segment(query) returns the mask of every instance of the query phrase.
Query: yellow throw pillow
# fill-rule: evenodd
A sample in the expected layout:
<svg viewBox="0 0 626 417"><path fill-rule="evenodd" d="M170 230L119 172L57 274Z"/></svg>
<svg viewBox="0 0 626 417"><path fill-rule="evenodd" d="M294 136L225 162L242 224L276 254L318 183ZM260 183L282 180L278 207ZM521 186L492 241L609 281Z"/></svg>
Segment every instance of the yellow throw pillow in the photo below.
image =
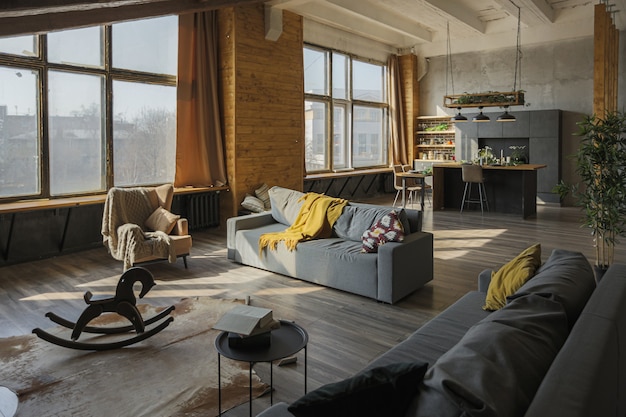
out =
<svg viewBox="0 0 626 417"><path fill-rule="evenodd" d="M160 231L169 234L173 229L176 223L180 217L179 215L175 215L170 212L162 207L158 207L149 217L146 221L145 225L149 230L156 231Z"/></svg>
<svg viewBox="0 0 626 417"><path fill-rule="evenodd" d="M489 285L485 302L483 309L491 311L497 310L503 307L506 303L506 298L514 293L529 279L534 275L537 269L541 264L541 245L538 243L522 251L519 255L504 265L496 272L492 273L491 281Z"/></svg>

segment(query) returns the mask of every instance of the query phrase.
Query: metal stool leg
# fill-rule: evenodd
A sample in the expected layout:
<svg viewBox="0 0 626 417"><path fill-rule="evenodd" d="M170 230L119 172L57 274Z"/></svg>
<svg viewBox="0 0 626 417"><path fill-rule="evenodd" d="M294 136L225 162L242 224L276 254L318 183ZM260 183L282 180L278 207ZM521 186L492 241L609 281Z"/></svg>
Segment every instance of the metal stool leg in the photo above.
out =
<svg viewBox="0 0 626 417"><path fill-rule="evenodd" d="M461 212L462 214L466 201L466 197L468 189L468 187L470 184L466 182L465 185L462 202L461 207L460 213ZM470 189L470 194L471 192L471 187Z"/></svg>

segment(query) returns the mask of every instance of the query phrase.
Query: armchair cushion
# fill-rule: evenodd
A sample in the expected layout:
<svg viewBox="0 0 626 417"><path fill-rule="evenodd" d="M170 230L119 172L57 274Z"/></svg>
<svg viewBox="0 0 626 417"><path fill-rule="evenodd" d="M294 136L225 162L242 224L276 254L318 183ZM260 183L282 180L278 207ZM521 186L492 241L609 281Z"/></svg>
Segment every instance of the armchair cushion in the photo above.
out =
<svg viewBox="0 0 626 417"><path fill-rule="evenodd" d="M170 234L174 227L176 223L180 217L179 215L175 215L162 207L157 207L154 211L148 218L145 222L145 226L151 231L160 231L165 233Z"/></svg>

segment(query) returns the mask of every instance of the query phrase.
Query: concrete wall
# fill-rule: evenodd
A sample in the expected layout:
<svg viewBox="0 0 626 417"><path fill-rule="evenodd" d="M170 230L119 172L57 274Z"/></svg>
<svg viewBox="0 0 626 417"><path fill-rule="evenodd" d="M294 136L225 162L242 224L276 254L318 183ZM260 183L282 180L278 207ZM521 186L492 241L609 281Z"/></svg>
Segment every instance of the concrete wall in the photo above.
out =
<svg viewBox="0 0 626 417"><path fill-rule="evenodd" d="M562 110L561 165L563 179L567 182L577 182L574 162L568 156L574 153L578 146L579 141L574 135L578 130L577 122L593 111L593 37L589 37L546 44L524 46L522 38L521 88L519 76L517 88L525 91L526 106L510 108L515 112L527 110ZM484 52L453 54L452 61L455 95L467 92L509 91L513 89L515 61L515 47ZM454 114L454 110L443 108L443 96L446 91L446 56L428 57L428 70L420 82L420 115L429 115ZM620 67L618 108L623 110L626 102L626 77L622 68L626 68L626 46L622 40L620 44ZM501 114L503 109L496 107L483 109L485 113ZM477 113L476 109L467 109L462 112L469 117ZM448 81L448 95L453 93L450 81ZM619 35L623 39L623 32Z"/></svg>

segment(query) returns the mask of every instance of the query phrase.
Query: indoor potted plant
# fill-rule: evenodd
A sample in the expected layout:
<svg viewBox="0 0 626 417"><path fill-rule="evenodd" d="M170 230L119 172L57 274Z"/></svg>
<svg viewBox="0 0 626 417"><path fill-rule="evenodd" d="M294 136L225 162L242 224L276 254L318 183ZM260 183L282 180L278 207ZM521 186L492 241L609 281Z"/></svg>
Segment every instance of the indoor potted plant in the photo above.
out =
<svg viewBox="0 0 626 417"><path fill-rule="evenodd" d="M583 226L590 227L596 252L595 266L597 280L614 260L614 248L619 236L624 234L626 223L626 115L615 111L602 118L595 116L587 117L579 123L581 140L580 146L574 156L576 161L576 172L580 178L580 184L567 184L562 181L553 190L563 198L570 193L576 200L576 204L583 208Z"/></svg>

